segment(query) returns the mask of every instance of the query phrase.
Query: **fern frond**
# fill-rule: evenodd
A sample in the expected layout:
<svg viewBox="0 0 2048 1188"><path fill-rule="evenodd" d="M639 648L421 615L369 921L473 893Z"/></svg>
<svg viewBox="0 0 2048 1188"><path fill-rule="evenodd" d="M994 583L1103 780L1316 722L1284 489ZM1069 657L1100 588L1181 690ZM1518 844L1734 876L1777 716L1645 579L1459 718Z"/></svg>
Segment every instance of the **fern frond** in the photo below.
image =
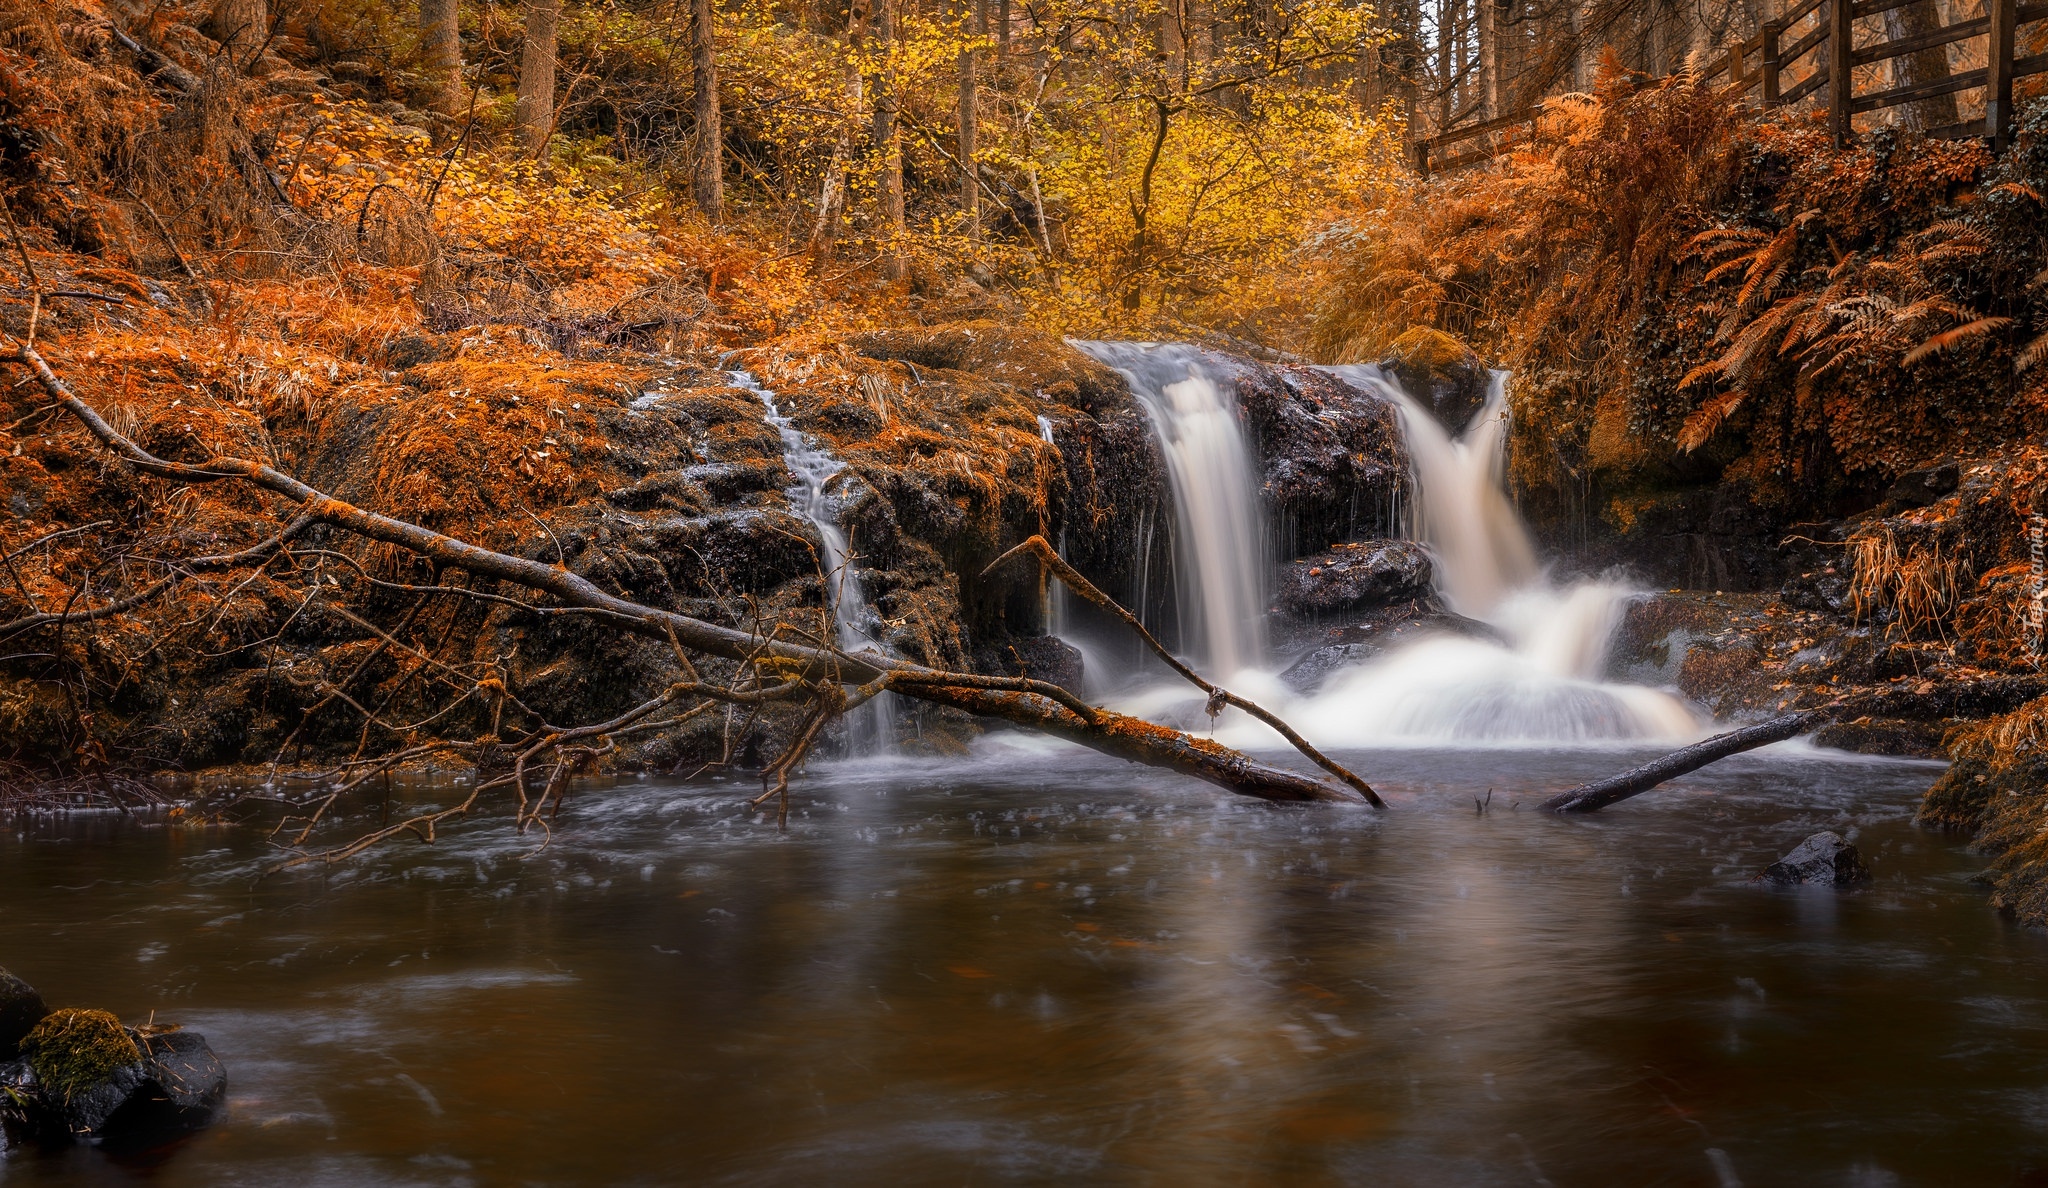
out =
<svg viewBox="0 0 2048 1188"><path fill-rule="evenodd" d="M1901 362L1902 366L1911 366L1933 355L1947 350L1958 344L1983 335L2010 323L2012 319L2005 317L1981 317L1930 337L1905 355Z"/></svg>
<svg viewBox="0 0 2048 1188"><path fill-rule="evenodd" d="M1682 426L1677 438L1677 447L1684 452L1693 452L1708 441L1716 430L1742 404L1745 394L1737 389L1717 394L1691 415Z"/></svg>

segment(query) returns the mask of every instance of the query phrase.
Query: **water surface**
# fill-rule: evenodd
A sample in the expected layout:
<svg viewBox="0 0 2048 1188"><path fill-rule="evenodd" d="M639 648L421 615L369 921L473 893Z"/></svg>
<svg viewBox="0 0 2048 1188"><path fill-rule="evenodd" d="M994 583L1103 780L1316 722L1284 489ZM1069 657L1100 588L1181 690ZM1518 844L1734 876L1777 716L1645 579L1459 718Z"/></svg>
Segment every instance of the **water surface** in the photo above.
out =
<svg viewBox="0 0 2048 1188"><path fill-rule="evenodd" d="M180 1020L205 1032L231 1071L232 1104L220 1126L153 1162L119 1165L92 1151L0 1161L0 1182L183 1185L1246 1183L1475 1185L2031 1183L2048 1167L2048 939L1998 918L1967 878L1982 862L1908 819L1936 767L1785 750L1740 758L1591 819L1554 819L1528 810L1543 795L1625 762L1622 752L1394 751L1347 756L1390 795L1391 812L1268 806L1067 748L996 742L970 763L823 766L802 779L787 833L743 808L748 786L627 784L573 798L545 852L491 820L460 826L431 848L397 844L340 870L252 881L269 857L255 833L103 818L26 823L0 837L0 960L60 1002ZM1820 827L1852 835L1878 873L1866 890L1773 889L1751 879L1771 859Z"/></svg>

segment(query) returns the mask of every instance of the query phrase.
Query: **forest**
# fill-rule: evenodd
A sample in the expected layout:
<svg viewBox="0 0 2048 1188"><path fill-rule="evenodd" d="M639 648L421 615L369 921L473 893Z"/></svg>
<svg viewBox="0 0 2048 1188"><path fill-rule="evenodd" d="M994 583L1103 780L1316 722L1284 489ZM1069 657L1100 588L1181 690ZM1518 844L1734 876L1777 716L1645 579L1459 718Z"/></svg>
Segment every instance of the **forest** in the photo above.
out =
<svg viewBox="0 0 2048 1188"><path fill-rule="evenodd" d="M325 1125L337 1183L1044 1180L1609 1183L1625 1169L1725 1187L1779 1166L1828 1183L2028 1182L2048 1169L2048 1134L2029 1121L2048 916L2048 676L2043 676L2048 398L2048 6L1974 0L0 0L0 903L0 1083L0 1178L73 1183L104 1150L179 1184L313 1177ZM524 1067L576 1087L555 1133L518 1103ZM1805 1044L1829 1066L1809 1098L1770 1084ZM1996 1123L1913 1099L1948 1080ZM29 983L111 1008L52 1010ZM621 1118L652 1136L643 1150L604 1137Z"/></svg>

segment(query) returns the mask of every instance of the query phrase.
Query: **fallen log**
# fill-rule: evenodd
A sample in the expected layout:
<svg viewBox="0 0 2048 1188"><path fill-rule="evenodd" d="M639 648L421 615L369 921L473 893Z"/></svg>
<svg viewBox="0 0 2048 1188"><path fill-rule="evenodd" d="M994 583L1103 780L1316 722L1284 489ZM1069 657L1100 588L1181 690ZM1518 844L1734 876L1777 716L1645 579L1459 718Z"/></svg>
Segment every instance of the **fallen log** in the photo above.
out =
<svg viewBox="0 0 2048 1188"><path fill-rule="evenodd" d="M269 492L296 507L293 534L316 522L410 551L446 570L460 570L539 593L627 631L747 665L781 660L785 677L820 687L888 685L903 695L1009 721L1074 741L1104 754L1192 776L1241 795L1274 801L1359 803L1362 797L1305 774L1268 765L1212 741L1084 704L1063 689L1039 681L948 672L881 655L814 646L720 625L613 595L565 568L484 548L402 520L360 508L257 461L219 455L194 465L157 457L120 432L66 385L31 343L16 343L0 360L25 366L48 394L123 462L140 473L191 484L241 482ZM125 605L70 610L0 626L0 634L99 618L131 609Z"/></svg>
<svg viewBox="0 0 2048 1188"><path fill-rule="evenodd" d="M1584 785L1544 801L1542 809L1563 813L1590 813L1650 790L1663 783L1731 755L1788 739L1818 728L1836 717L1831 707L1792 713L1758 724L1717 735L1611 777Z"/></svg>

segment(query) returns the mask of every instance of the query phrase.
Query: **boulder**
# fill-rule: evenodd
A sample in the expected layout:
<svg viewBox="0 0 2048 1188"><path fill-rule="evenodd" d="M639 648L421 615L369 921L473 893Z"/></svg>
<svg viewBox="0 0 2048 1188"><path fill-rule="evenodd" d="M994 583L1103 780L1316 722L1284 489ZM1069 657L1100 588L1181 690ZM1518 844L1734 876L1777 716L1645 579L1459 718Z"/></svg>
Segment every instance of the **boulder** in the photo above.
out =
<svg viewBox="0 0 2048 1188"><path fill-rule="evenodd" d="M0 1063L17 1058L20 1043L49 1012L41 996L25 982L0 967Z"/></svg>
<svg viewBox="0 0 2048 1188"><path fill-rule="evenodd" d="M22 1058L0 1066L0 1102L9 1131L51 1146L80 1141L127 1149L150 1147L206 1125L225 1098L227 1077L201 1035L174 1029L131 1030L108 1012L68 1009L50 1013L21 1041Z"/></svg>
<svg viewBox="0 0 2048 1188"><path fill-rule="evenodd" d="M1369 540L1342 544L1330 550L1296 560L1284 566L1277 582L1276 598L1281 609L1294 614L1321 616L1422 598L1430 594L1433 568L1428 552L1420 545L1406 540Z"/></svg>
<svg viewBox="0 0 2048 1188"><path fill-rule="evenodd" d="M1886 494L1887 502L1909 508L1927 507L1958 489L1961 476L1959 464L1951 460L1903 474L1895 481Z"/></svg>
<svg viewBox="0 0 2048 1188"><path fill-rule="evenodd" d="M1844 886L1868 879L1869 873L1855 847L1833 831L1823 831L1807 837L1799 846L1766 869L1762 878L1779 884L1811 884Z"/></svg>
<svg viewBox="0 0 2048 1188"><path fill-rule="evenodd" d="M1391 344L1389 356L1379 365L1394 374L1407 392L1428 408L1434 417L1454 436L1462 432L1486 400L1490 379L1487 368L1476 353L1457 339L1438 330L1418 327L1406 331Z"/></svg>
<svg viewBox="0 0 2048 1188"><path fill-rule="evenodd" d="M1487 624L1442 609L1431 597L1378 608L1367 612L1366 621L1324 631L1320 645L1305 653L1277 678L1286 687L1298 693L1313 693L1337 670L1361 664L1389 650L1426 635L1457 635L1503 643L1500 634Z"/></svg>
<svg viewBox="0 0 2048 1188"><path fill-rule="evenodd" d="M1011 657L1015 662L1018 675L1056 685L1079 695L1083 687L1084 670L1083 655L1079 650L1056 636L1044 636L1016 640L1010 646Z"/></svg>

